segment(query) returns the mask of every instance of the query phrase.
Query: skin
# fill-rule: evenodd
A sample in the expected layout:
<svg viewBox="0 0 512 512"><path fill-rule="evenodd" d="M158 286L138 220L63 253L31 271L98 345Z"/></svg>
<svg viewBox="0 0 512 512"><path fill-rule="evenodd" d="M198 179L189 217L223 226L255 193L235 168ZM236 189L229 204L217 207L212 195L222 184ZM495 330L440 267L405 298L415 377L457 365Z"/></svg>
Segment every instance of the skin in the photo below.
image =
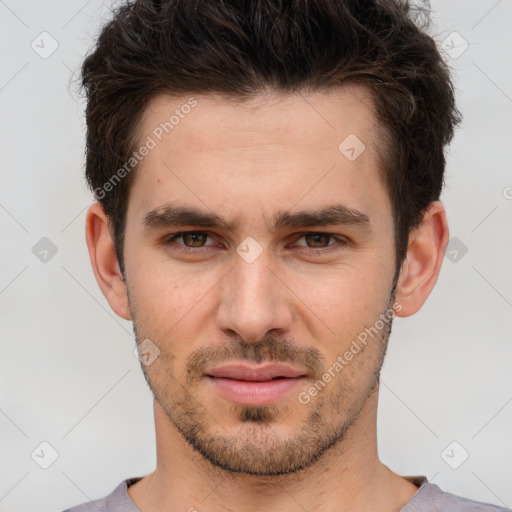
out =
<svg viewBox="0 0 512 512"><path fill-rule="evenodd" d="M393 220L389 196L379 173L378 134L371 101L360 86L346 86L334 91L295 95L263 94L244 103L212 95L196 96L198 105L143 159L129 196L124 252L126 275L122 277L104 212L98 203L89 208L86 224L87 242L96 279L115 314L134 322L138 342L150 338L161 354L143 370L155 396L154 409L157 445L157 469L128 490L131 499L141 511L207 510L332 511L366 510L399 511L418 488L386 467L378 458L376 426L379 375L390 331L389 323L306 404L298 401L298 393L309 389L365 329L373 325L394 303L396 315L406 317L420 310L437 280L449 236L445 210L439 202L431 203L419 227L410 233L408 251L392 296L395 261ZM203 373L213 366L240 360L255 362L278 360L307 371L307 378L290 394L271 406L254 408L237 405L220 396ZM322 209L338 203L367 215L369 224L270 229L276 213ZM143 222L148 213L171 203L198 208L238 223L236 230L162 226L149 228ZM147 107L139 127L140 143L189 98L159 95ZM337 148L348 134L356 134L367 148L355 161L349 161ZM263 251L249 264L235 250L250 235ZM172 234L189 230L205 232L207 236L170 240ZM303 236L309 233L331 234L338 238ZM182 252L188 243L191 253Z"/></svg>

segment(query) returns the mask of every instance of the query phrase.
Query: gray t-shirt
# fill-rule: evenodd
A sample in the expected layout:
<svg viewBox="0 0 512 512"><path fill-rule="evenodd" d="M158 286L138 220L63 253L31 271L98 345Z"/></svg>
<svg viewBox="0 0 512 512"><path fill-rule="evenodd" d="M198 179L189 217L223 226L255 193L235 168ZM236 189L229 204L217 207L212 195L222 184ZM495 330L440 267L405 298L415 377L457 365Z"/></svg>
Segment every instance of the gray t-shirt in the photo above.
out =
<svg viewBox="0 0 512 512"><path fill-rule="evenodd" d="M399 512L511 512L510 509L471 500L442 491L437 485L428 482L426 476L410 476L405 478L419 487L417 491L407 503ZM128 487L141 479L141 477L124 480L108 497L79 505L63 512L141 512L130 499L127 491Z"/></svg>

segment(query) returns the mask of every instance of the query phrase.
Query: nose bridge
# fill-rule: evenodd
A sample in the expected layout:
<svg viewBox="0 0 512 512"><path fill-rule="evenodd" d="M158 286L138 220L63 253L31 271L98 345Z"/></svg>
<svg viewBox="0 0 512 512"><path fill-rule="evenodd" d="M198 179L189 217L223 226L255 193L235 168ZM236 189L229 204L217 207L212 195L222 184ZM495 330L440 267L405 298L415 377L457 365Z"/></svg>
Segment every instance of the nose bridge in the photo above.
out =
<svg viewBox="0 0 512 512"><path fill-rule="evenodd" d="M240 259L235 265L232 274L234 290L239 302L247 301L252 302L259 299L266 298L268 303L274 300L270 293L270 281L275 279L269 267L269 258L265 255L260 255L256 260L249 263Z"/></svg>
<svg viewBox="0 0 512 512"><path fill-rule="evenodd" d="M261 340L267 332L273 329L282 329L287 327L291 318L286 302L286 297L272 269L272 262L268 253L264 250L257 258L252 261L244 259L243 255L237 255L232 269L223 281L222 294L217 315L217 324L220 329L227 331L234 332L248 342Z"/></svg>

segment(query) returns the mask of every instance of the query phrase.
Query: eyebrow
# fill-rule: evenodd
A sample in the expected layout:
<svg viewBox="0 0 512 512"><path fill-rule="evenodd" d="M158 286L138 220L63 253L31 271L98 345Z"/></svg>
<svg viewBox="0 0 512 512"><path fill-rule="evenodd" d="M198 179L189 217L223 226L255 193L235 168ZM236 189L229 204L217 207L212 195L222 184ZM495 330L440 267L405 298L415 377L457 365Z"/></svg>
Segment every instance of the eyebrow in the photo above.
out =
<svg viewBox="0 0 512 512"><path fill-rule="evenodd" d="M343 205L334 205L323 209L313 210L304 210L296 212L280 212L275 215L269 228L272 233L277 229L290 228L294 229L301 228L309 228L333 225L346 225L357 226L367 230L370 230L370 219L365 213L347 207ZM188 226L224 230L231 232L236 231L239 225L238 221L229 222L219 215L192 207L177 206L170 204L156 208L148 213L143 220L144 227L148 229L177 228Z"/></svg>

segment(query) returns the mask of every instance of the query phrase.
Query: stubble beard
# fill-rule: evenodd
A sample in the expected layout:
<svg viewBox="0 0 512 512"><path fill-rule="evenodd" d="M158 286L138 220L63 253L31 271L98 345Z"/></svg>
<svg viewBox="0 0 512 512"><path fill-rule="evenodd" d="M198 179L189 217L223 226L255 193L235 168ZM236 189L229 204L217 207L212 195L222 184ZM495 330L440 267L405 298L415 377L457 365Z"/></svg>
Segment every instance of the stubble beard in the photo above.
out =
<svg viewBox="0 0 512 512"><path fill-rule="evenodd" d="M231 404L228 411L237 422L237 434L230 433L222 427L222 417L209 410L193 395L199 381L194 379L182 386L176 379L168 355L163 351L159 358L157 371L152 371L152 367L141 364L145 378L155 398L172 424L190 446L214 466L234 474L252 475L264 477L291 474L310 467L319 461L324 454L347 438L349 432L371 394L378 387L381 369L392 325L392 319L378 337L371 341L373 355L365 362L372 365L371 371L365 376L365 385L348 381L344 377L345 367L307 406L300 403L296 397L290 397L284 405L253 407ZM294 346L286 342L267 338L261 344L248 346L242 342L235 351L239 356L243 351L245 360L261 362L261 360L295 362L297 358L287 358ZM298 433L281 435L278 426L295 410L307 411ZM137 328L135 311L132 311L136 341L145 339L143 326ZM276 355L276 347L285 347L283 357ZM321 377L324 365L320 373L318 364L315 369Z"/></svg>
<svg viewBox="0 0 512 512"><path fill-rule="evenodd" d="M372 352L366 362L366 380L361 388L359 378L345 381L344 368L331 384L332 388L319 393L312 402L298 433L284 438L278 434L279 425L288 417L281 406L250 407L232 404L230 410L243 430L241 435L234 435L227 432L212 432L212 426L218 426L220 422L198 401L193 392L202 374L202 365L211 358L213 347L200 348L189 356L185 386L175 379L170 356L162 350L157 371L152 375L151 367L141 365L146 382L171 423L191 447L214 466L230 473L263 477L292 474L313 466L330 450L345 440L370 396L378 390L380 375L392 328L392 317L376 338L370 341ZM259 344L241 342L217 350L218 361L226 360L230 357L260 363L264 361L277 361L295 363L310 370L315 382L324 374L323 355L315 348L299 351L293 343L266 336ZM150 333L141 325L137 327L137 309L127 287L136 343L147 338L143 334ZM378 318L390 310L394 301L400 269L398 265L394 275L386 309ZM288 408L306 407L299 400L290 398ZM158 347L173 346L167 339L164 344L161 339ZM347 408L347 396L353 398ZM359 366L364 367L364 361L359 360ZM163 373L164 379L159 378Z"/></svg>

